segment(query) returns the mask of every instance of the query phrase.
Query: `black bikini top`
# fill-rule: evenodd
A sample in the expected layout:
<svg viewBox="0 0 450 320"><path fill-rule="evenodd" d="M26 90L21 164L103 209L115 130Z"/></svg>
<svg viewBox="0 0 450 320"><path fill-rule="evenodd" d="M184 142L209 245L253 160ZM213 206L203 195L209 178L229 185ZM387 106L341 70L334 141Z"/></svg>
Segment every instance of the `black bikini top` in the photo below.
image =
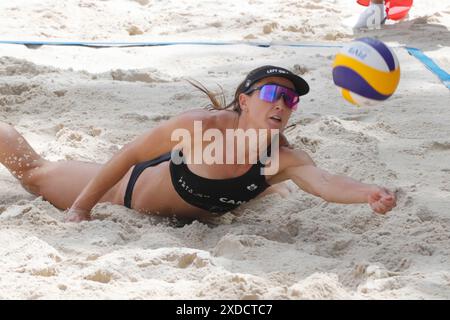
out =
<svg viewBox="0 0 450 320"><path fill-rule="evenodd" d="M225 213L256 197L270 186L266 181L265 176L261 173L262 169L265 165L258 159L257 163L253 165L247 172L238 177L223 179L213 179L202 177L192 172L188 167L184 160L179 165L170 160L170 172L173 185L178 194L189 204L214 213ZM179 152L180 156L184 159L181 149ZM270 145L267 151L270 157Z"/></svg>

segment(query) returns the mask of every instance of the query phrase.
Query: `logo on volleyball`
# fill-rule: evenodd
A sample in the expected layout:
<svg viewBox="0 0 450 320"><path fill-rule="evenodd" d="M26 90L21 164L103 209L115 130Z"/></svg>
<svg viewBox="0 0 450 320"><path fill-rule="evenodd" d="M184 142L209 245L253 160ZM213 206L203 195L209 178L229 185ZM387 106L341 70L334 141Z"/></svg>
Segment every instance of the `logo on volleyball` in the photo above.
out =
<svg viewBox="0 0 450 320"><path fill-rule="evenodd" d="M343 97L352 104L359 105L372 105L378 102L388 99L395 91L398 85L400 78L400 68L398 60L394 52L385 44L379 40L371 38L360 38L344 46L340 52L336 55L333 65L333 78L334 82L340 89Z"/></svg>

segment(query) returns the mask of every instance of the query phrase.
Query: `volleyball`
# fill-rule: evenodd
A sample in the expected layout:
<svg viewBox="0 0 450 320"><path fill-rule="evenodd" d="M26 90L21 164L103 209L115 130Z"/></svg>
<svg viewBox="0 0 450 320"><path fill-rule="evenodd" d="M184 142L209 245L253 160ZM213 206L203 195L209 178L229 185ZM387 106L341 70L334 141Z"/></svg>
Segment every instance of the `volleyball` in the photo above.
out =
<svg viewBox="0 0 450 320"><path fill-rule="evenodd" d="M360 38L346 44L336 56L333 65L333 81L340 89L343 97L352 104L360 106L367 105L373 105L381 101L388 99L395 91L398 85L400 78L400 68L398 60L395 54L386 44L379 40L372 38Z"/></svg>

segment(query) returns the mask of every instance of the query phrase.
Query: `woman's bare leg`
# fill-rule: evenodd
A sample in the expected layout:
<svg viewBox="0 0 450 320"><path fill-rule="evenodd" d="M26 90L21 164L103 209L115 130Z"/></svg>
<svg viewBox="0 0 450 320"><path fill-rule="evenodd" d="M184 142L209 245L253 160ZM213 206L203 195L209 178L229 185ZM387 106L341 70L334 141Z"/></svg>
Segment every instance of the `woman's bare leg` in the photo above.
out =
<svg viewBox="0 0 450 320"><path fill-rule="evenodd" d="M45 165L47 161L35 152L25 139L11 126L5 123L0 123L0 161L19 181L26 190L34 194L38 191L33 185L29 183L35 169Z"/></svg>
<svg viewBox="0 0 450 320"><path fill-rule="evenodd" d="M0 161L19 181L26 190L34 195L41 196L55 206L61 209L65 209L69 208L86 185L98 172L102 168L100 164L76 161L60 161L54 162L46 160L36 153L24 138L11 126L4 123L0 123ZM115 194L116 188L113 187L99 202L115 202Z"/></svg>

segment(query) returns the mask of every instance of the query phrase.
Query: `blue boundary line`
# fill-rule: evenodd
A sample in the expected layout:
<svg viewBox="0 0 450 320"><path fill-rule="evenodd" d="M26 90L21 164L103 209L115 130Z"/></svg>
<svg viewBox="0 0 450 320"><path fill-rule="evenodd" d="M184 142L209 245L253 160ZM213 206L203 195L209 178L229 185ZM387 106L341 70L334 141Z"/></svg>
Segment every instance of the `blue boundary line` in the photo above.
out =
<svg viewBox="0 0 450 320"><path fill-rule="evenodd" d="M215 46L238 45L247 45L267 48L273 46L300 47L333 48L341 48L343 45L319 44L304 44L268 42L264 43L256 42L242 42L236 41L232 42L208 41L203 42L193 41L156 42L83 42L61 41L28 41L6 40L0 40L0 44L13 44L29 46L40 46L44 45L63 46L80 46L96 48L127 47L156 46L185 45L200 45ZM438 77L449 90L450 88L450 75L436 64L432 59L427 56L419 49L411 47L404 47L408 52L411 55L415 57L421 62L433 73L438 76Z"/></svg>
<svg viewBox="0 0 450 320"><path fill-rule="evenodd" d="M438 76L439 78L448 89L450 89L450 74L445 71L438 66L432 59L427 56L419 49L411 47L405 47L409 54L415 57L421 62L432 72Z"/></svg>
<svg viewBox="0 0 450 320"><path fill-rule="evenodd" d="M238 43L228 42L165 42L100 42L83 42L61 41L24 41L6 40L2 40L0 44L16 44L30 46L40 46L44 45L59 46L79 46L99 48L120 47L129 47L152 46L158 46L181 45L232 45ZM262 46L267 46L263 43L259 44L255 43L251 45Z"/></svg>
<svg viewBox="0 0 450 320"><path fill-rule="evenodd" d="M262 47L280 46L301 47L321 47L328 48L332 47L341 49L342 45L322 44L296 44L279 42L247 42L233 41L229 42L213 41L184 41L162 42L155 41L153 42L83 42L61 41L29 41L7 40L0 40L0 44L14 44L30 46L40 46L44 45L61 46L81 46L98 48L121 47L159 46L182 45L215 45L219 46L236 45L246 45Z"/></svg>

